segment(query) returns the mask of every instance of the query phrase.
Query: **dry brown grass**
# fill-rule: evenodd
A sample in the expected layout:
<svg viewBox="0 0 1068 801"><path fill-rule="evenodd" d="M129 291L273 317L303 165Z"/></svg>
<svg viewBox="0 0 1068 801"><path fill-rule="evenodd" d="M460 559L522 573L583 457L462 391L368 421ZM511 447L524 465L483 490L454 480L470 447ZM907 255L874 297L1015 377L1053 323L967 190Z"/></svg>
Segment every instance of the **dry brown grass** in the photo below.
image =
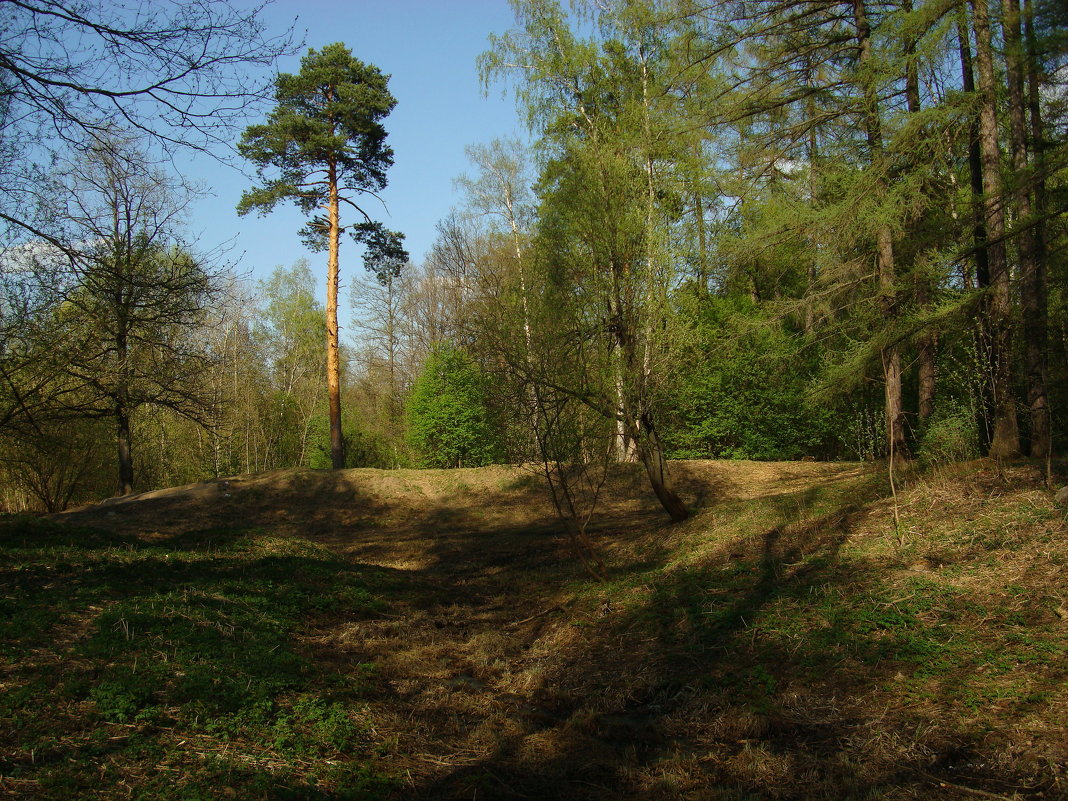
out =
<svg viewBox="0 0 1068 801"><path fill-rule="evenodd" d="M304 648L318 658L378 665L368 704L387 770L404 779L403 798L775 799L1068 798L1068 652L1065 519L1035 469L1024 465L1000 471L984 462L909 480L898 498L898 528L883 477L867 466L811 463L677 462L680 488L698 512L683 525L669 526L634 470L614 476L593 533L610 566L611 581L591 584L571 558L539 484L529 471L502 467L453 471L283 471L179 488L70 513L69 518L165 537L193 529L242 525L310 537L362 563L390 569L389 610L377 619L333 622L307 634Z"/></svg>

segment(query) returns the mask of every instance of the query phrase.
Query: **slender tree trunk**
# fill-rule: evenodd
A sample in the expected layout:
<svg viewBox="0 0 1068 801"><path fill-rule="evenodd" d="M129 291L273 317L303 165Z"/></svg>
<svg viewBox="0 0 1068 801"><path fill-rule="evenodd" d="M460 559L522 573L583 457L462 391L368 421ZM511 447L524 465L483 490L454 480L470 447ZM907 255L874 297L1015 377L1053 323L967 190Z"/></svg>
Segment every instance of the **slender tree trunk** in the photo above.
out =
<svg viewBox="0 0 1068 801"><path fill-rule="evenodd" d="M809 118L806 147L806 156L808 163L808 200L811 208L815 211L818 186L817 177L817 165L819 161L819 142L816 118L816 92L811 91L806 102L806 111ZM819 272L819 256L821 243L814 233L810 238L813 255L807 266L806 284L804 300L804 310L803 331L807 338L815 332L815 305L814 294ZM814 81L810 64L805 66L805 82L807 87L814 90Z"/></svg>
<svg viewBox="0 0 1068 801"><path fill-rule="evenodd" d="M632 438L637 444L638 457L644 465L651 485L656 496L673 522L681 522L689 517L689 513L685 505L675 491L667 465L662 443L649 415L645 413L640 420L640 431L636 430L632 432Z"/></svg>
<svg viewBox="0 0 1068 801"><path fill-rule="evenodd" d="M972 202L971 209L975 267L975 289L983 290L990 286L990 274L987 232L983 207L983 177L978 114L973 113L969 124L968 161ZM961 67L962 87L970 96L977 97L969 32L967 5L963 4L958 9L956 24ZM990 424L994 417L992 405L992 394L989 390L991 380L989 374L984 374L980 401L984 425L980 427L980 434L987 448L992 438ZM984 315L978 314L975 326L975 341L981 364L987 360L987 355L990 351L990 331Z"/></svg>
<svg viewBox="0 0 1068 801"><path fill-rule="evenodd" d="M515 210L515 202L511 189L511 185L506 182L505 199L505 206L513 241L513 248L519 280L521 313L524 338L524 361L528 371L532 372L533 356L533 340L530 320L528 283L520 230ZM526 386L528 401L536 430L537 422L543 415L538 394L533 384Z"/></svg>
<svg viewBox="0 0 1068 801"><path fill-rule="evenodd" d="M615 387L618 415L616 422L616 457L619 462L630 463L637 461L638 457L635 447L635 441L631 435L626 421L627 415L627 405L625 401L624 379L620 362L621 358L614 358ZM617 357L619 352L618 347L616 351Z"/></svg>
<svg viewBox="0 0 1068 801"><path fill-rule="evenodd" d="M895 466L903 466L908 458L902 398L902 383L900 346L895 343L882 348L882 356L885 390L885 410L888 454ZM876 232L876 260L881 304L885 319L891 323L896 319L898 310L895 255L891 228L886 224L881 224ZM878 193L881 197L886 193L885 162L881 132L881 121L878 97L870 75L862 75L865 111L864 124ZM871 32L863 0L854 0L853 7L860 66L862 71L869 69L872 57L871 46Z"/></svg>
<svg viewBox="0 0 1068 801"><path fill-rule="evenodd" d="M340 234L339 203L336 166L332 162L328 168L329 193L328 208L329 219L327 296L326 301L327 373L332 469L342 469L345 465L345 456L341 417L340 385L339 332L337 317L337 304L339 284L338 269L338 258Z"/></svg>
<svg viewBox="0 0 1068 801"><path fill-rule="evenodd" d="M921 426L930 419L935 409L937 386L937 355L939 335L936 330L927 330L918 337L917 346L918 417ZM931 297L931 286L927 276L921 274L918 278L916 293L916 303L921 308L930 307Z"/></svg>
<svg viewBox="0 0 1068 801"><path fill-rule="evenodd" d="M609 298L609 313L615 330L613 346L610 356L613 372L617 416L616 425L616 457L621 462L634 462L639 458L636 450L637 444L633 435L638 426L635 411L629 404L625 372L634 378L640 369L634 352L634 332L631 328L631 322L624 313L630 306L624 302L623 283L626 279L627 269L613 262L611 266L612 286Z"/></svg>
<svg viewBox="0 0 1068 801"><path fill-rule="evenodd" d="M906 99L907 107L910 113L917 113L920 109L920 101L918 72L916 56L916 37L909 35L904 44L905 67ZM914 10L912 0L903 0L902 7L906 13L910 13Z"/></svg>
<svg viewBox="0 0 1068 801"><path fill-rule="evenodd" d="M927 421L934 411L937 382L937 370L936 366L938 335L936 331L926 330L919 335L917 343L918 417L921 425ZM904 44L906 100L909 114L918 114L921 108L917 63L915 55L916 47L916 39L910 36ZM916 303L922 309L928 308L931 301L931 281L920 270L916 283ZM912 0L904 0L903 9L910 14L913 9Z"/></svg>
<svg viewBox="0 0 1068 801"><path fill-rule="evenodd" d="M695 227L697 235L698 253L698 281L701 294L708 294L710 273L708 259L707 236L705 218L705 209L700 186L694 188L693 196L694 200Z"/></svg>
<svg viewBox="0 0 1068 801"><path fill-rule="evenodd" d="M918 415L921 423L928 421L934 412L937 386L937 334L929 334L922 339L919 346L918 363L919 402Z"/></svg>
<svg viewBox="0 0 1068 801"><path fill-rule="evenodd" d="M975 247L976 277L976 286L980 289L989 286L990 280L989 263L987 248L987 232L982 207L983 185L982 162L979 140L979 119L973 116L969 129L969 147L968 156L969 172L973 201L973 239ZM962 86L966 93L974 95L976 91L971 51L967 29L966 8L961 6L957 21L957 31L961 64Z"/></svg>
<svg viewBox="0 0 1068 801"><path fill-rule="evenodd" d="M678 522L686 519L690 515L681 499L674 491L662 443L653 423L651 413L626 388L624 382L617 385L621 407L619 420L623 423L623 433L636 458L645 466L650 483L658 499L673 521ZM616 350L621 358L621 369L632 377L640 377L644 381L642 358L637 352L634 321L619 313L616 328Z"/></svg>
<svg viewBox="0 0 1068 801"><path fill-rule="evenodd" d="M129 412L121 398L116 405L115 414L117 429L117 449L119 480L119 495L128 495L133 492L134 476L131 442L131 436Z"/></svg>
<svg viewBox="0 0 1068 801"><path fill-rule="evenodd" d="M1014 79L1010 84L1010 101L1013 116L1014 164L1018 177L1027 171L1019 166L1016 137L1020 136L1019 149L1026 156L1028 133L1024 107L1026 103L1030 118L1030 138L1032 154L1032 177L1018 188L1018 201L1034 196L1034 207L1020 205L1019 216L1027 224L1026 218L1032 211L1038 218L1035 225L1022 232L1021 251L1023 326L1030 420L1030 455L1034 458L1047 458L1052 452L1051 416L1047 388L1048 326L1048 296L1044 220L1046 209L1044 170L1044 138L1042 122L1036 47L1033 24L1033 10L1030 0L1024 0L1024 25L1026 33L1026 51L1019 32L1020 18L1018 0L1005 0L1005 15L1007 54ZM1025 102L1024 78L1028 89Z"/></svg>
<svg viewBox="0 0 1068 801"><path fill-rule="evenodd" d="M883 348L882 357L885 387L885 409L888 455L896 468L903 467L909 458L905 433L905 417L903 407L902 374L900 347L895 344ZM877 259L884 312L888 320L893 320L897 315L893 245L889 227L883 226L877 233Z"/></svg>
<svg viewBox="0 0 1068 801"><path fill-rule="evenodd" d="M1019 455L1019 436L1015 404L1012 390L1011 347L1012 343L1010 282L1005 243L1004 203L1000 172L1001 167L996 110L996 89L990 24L986 0L972 0L976 41L976 56L980 105L979 138L982 161L984 218L989 239L987 245L990 273L990 287L986 309L989 337L990 374L992 387L993 433L988 455L995 458L1011 458Z"/></svg>

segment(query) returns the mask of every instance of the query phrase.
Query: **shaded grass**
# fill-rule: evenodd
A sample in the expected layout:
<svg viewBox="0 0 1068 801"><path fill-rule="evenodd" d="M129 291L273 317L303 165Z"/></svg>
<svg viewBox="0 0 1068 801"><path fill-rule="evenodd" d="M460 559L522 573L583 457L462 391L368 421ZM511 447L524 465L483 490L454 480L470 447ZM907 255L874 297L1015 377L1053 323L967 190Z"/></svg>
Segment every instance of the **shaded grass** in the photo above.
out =
<svg viewBox="0 0 1068 801"><path fill-rule="evenodd" d="M0 529L1 605L22 621L5 629L0 661L0 718L21 728L0 738L0 792L50 798L568 798L864 800L1068 797L1068 629L1064 572L1068 557L1065 516L1026 465L994 470L981 463L950 473L906 477L893 510L884 475L848 466L832 471L757 464L691 466L695 491L706 469L713 487L689 522L672 526L640 499L627 475L612 490L596 532L610 564L610 581L590 583L566 557L521 481L501 473L463 472L463 484L500 489L492 510L479 490L441 503L439 489L463 490L455 475L433 471L414 477L427 500L400 504L382 490L392 516L364 524L310 528L323 542L399 570L353 565L308 542L234 528L131 537L24 522ZM382 774L406 778L389 786Z"/></svg>
<svg viewBox="0 0 1068 801"><path fill-rule="evenodd" d="M301 634L336 617L356 618L374 614L383 604L371 593L378 577L309 542L235 530L202 531L153 543L96 529L74 529L25 518L0 524L0 675L4 690L0 698L0 771L5 787L16 787L37 798L113 798L192 799L217 797L318 799L379 797L393 784L373 766L376 741L363 698L374 681L373 666L355 663L342 670L315 664L300 653Z"/></svg>
<svg viewBox="0 0 1068 801"><path fill-rule="evenodd" d="M571 710L569 724L590 744L622 729L628 736L627 797L776 798L819 799L963 798L983 793L1020 798L1068 797L1068 747L1063 720L1068 704L1068 630L1064 610L1065 514L1023 467L1005 480L973 468L959 477L913 476L896 518L879 476L866 476L839 484L711 505L683 526L651 532L618 552L608 584L573 584L585 658L555 660L547 653L541 680L582 701ZM560 651L576 639L558 635Z"/></svg>

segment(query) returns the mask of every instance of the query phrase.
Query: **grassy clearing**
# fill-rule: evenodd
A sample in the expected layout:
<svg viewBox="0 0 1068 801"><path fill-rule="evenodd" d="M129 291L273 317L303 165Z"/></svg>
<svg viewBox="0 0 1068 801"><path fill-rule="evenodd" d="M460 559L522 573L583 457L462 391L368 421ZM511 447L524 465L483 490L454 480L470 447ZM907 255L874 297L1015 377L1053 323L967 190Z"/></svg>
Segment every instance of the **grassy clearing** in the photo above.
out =
<svg viewBox="0 0 1068 801"><path fill-rule="evenodd" d="M309 542L233 530L201 531L155 543L94 529L71 528L18 518L0 526L0 683L0 777L0 792L37 798L130 798L187 800L217 798L378 798L392 785L372 764L379 742L363 698L375 682L373 664L319 665L301 653L298 636L337 617L364 617L381 608L371 591L376 576Z"/></svg>
<svg viewBox="0 0 1068 801"><path fill-rule="evenodd" d="M488 529L451 542L447 563L427 569L437 580L452 573L452 593L382 635L383 671L411 692L420 735L391 720L407 752L429 753L434 768L411 758L404 766L420 778L405 798L494 798L793 799L1068 798L1068 629L1061 597L1068 544L1064 517L1036 471L1024 466L1002 474L981 462L957 472L910 476L895 516L884 474L846 466L832 473L795 465L691 465L687 483L707 499L691 520L680 526L664 525L655 509L633 501L636 485L627 476L610 490L597 534L611 564L612 581L591 584L569 562L537 560L516 533ZM513 561L493 578L502 561L491 554L504 551ZM503 613L485 614L492 603L504 606Z"/></svg>
<svg viewBox="0 0 1068 801"><path fill-rule="evenodd" d="M606 586L575 586L586 614L581 624L590 660L551 668L544 682L569 685L571 696L593 698L571 717L600 739L620 720L643 731L628 774L630 792L644 798L796 799L1041 798L1068 798L1068 629L1064 567L1068 556L1064 510L1055 506L1036 471L1022 466L1007 477L973 467L956 473L919 476L900 498L899 527L878 475L820 488L714 505L660 539L637 538L617 555L617 580ZM663 556L652 565L643 556L652 547ZM615 666L608 683L604 664Z"/></svg>
<svg viewBox="0 0 1068 801"><path fill-rule="evenodd" d="M234 479L218 492L209 486L70 516L71 527L11 520L0 534L0 682L0 771L0 794L34 798L471 799L575 799L871 801L1068 798L1068 525L1037 470L1025 464L1003 470L983 462L906 479L894 510L884 475L858 465L680 463L680 485L700 503L686 524L667 525L638 477L625 470L612 480L595 533L610 565L610 582L588 582L550 520L538 486L520 470L292 473ZM100 523L118 534L72 525Z"/></svg>

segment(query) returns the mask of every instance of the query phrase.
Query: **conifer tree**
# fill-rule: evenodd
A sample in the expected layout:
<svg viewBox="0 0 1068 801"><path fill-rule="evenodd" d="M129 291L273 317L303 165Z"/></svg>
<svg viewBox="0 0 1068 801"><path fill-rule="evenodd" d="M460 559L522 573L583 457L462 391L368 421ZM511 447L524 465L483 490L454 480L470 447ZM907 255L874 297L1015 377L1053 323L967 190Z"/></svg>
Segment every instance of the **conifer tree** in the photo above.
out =
<svg viewBox="0 0 1068 801"><path fill-rule="evenodd" d="M1038 76L1038 56L1034 33L1034 11L1029 0L1024 1L1022 35L1019 0L1005 0L1006 55L1013 80L1010 84L1010 103L1013 135L1014 167L1018 173L1026 173L1027 181L1020 180L1017 190L1018 211L1025 224L1020 241L1020 263L1022 282L1023 333L1030 419L1030 455L1035 458L1047 458L1052 452L1052 427L1047 384L1048 334L1048 299L1044 216L1046 211L1045 180L1042 174L1043 127ZM1028 218L1033 213L1036 217L1033 229Z"/></svg>
<svg viewBox="0 0 1068 801"><path fill-rule="evenodd" d="M1015 401L1012 390L1011 350L1012 344L1010 275L1005 242L1005 207L1002 195L1001 155L997 109L996 82L990 16L986 0L972 0L976 48L977 83L979 100L979 136L984 194L983 201L990 275L990 292L985 309L990 338L989 342L992 386L993 432L989 452L991 457L1014 457L1019 455L1019 437Z"/></svg>
<svg viewBox="0 0 1068 801"><path fill-rule="evenodd" d="M337 305L342 203L354 210L360 221L348 228L356 240L366 245L365 262L369 265L398 262L408 257L401 246L402 236L373 220L357 199L374 196L387 185L386 172L393 162L393 152L386 142L386 131L381 122L397 104L388 89L388 78L377 67L363 63L342 43L334 43L304 56L299 74L281 74L276 78L275 105L265 124L249 126L242 138L238 152L257 165L261 184L244 193L237 207L242 215L254 209L265 215L280 201L292 200L310 219L301 232L308 246L328 251L326 327L327 341L327 365L332 467L343 468L345 461L341 416Z"/></svg>

